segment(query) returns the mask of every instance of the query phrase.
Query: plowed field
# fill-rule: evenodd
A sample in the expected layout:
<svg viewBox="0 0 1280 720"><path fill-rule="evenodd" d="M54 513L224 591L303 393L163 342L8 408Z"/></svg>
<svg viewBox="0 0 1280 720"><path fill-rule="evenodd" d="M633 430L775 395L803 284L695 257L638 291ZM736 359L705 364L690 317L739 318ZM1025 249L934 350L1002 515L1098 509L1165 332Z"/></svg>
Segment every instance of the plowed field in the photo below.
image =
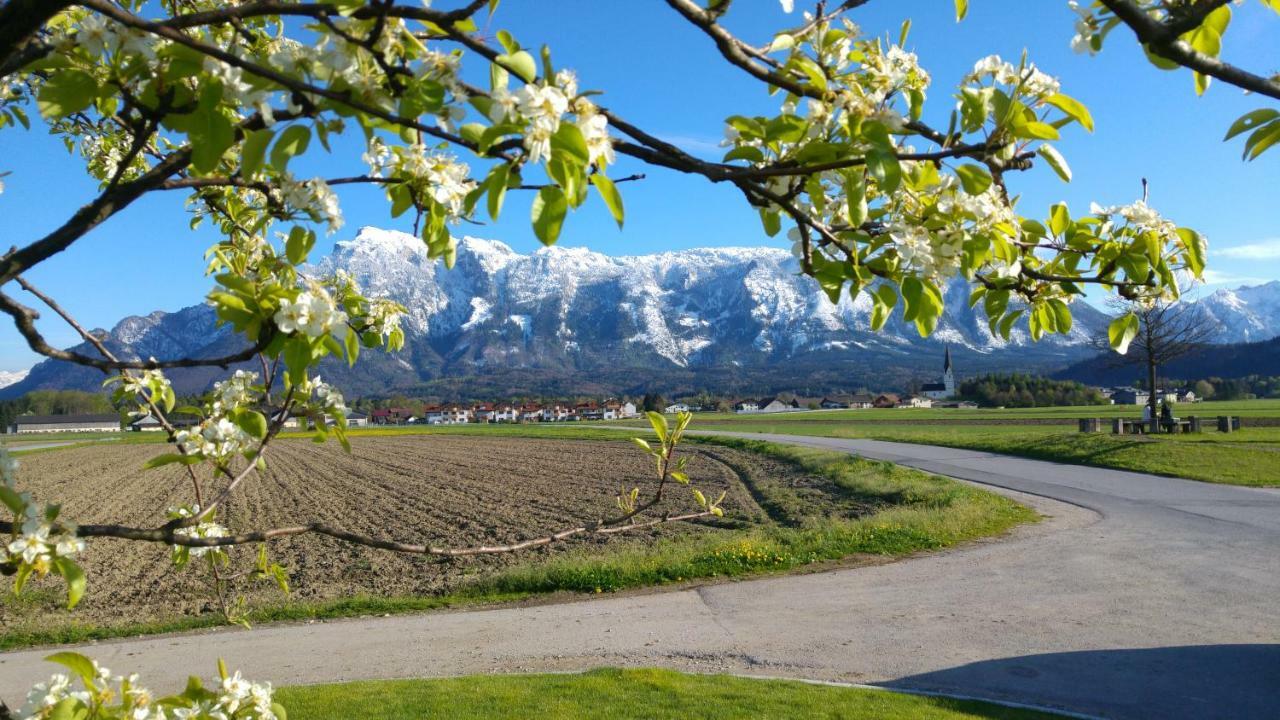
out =
<svg viewBox="0 0 1280 720"><path fill-rule="evenodd" d="M236 531L319 521L371 535L453 546L512 542L611 513L618 488L650 484L651 460L627 442L431 436L354 438L351 455L334 444L318 445L296 439L273 445L266 474L246 481L219 519ZM456 586L465 578L569 549L607 542L643 542L663 534L719 532L712 524L677 524L612 540L584 539L523 553L449 560L399 555L309 535L271 541L271 556L289 569L293 599L312 600L358 595L430 594ZM41 498L62 501L66 518L85 523L162 524L167 506L191 500L190 484L182 467L141 470L143 462L163 450L146 445L67 449L23 458L18 482ZM97 538L83 558L91 587L72 617L88 623L120 623L207 612L212 608L201 570L174 570L166 545ZM789 485L803 485L806 479L789 465L747 452L723 448L689 447L689 473L708 494L726 491L726 518L740 524L763 521L765 516L741 481L739 471ZM28 627L49 612L68 619L57 606L62 586L49 580L38 582L25 599L0 601L0 631L20 624ZM669 500L672 511L693 507L684 488L676 487ZM249 591L250 602L282 600L276 588ZM243 567L254 550L238 552Z"/></svg>

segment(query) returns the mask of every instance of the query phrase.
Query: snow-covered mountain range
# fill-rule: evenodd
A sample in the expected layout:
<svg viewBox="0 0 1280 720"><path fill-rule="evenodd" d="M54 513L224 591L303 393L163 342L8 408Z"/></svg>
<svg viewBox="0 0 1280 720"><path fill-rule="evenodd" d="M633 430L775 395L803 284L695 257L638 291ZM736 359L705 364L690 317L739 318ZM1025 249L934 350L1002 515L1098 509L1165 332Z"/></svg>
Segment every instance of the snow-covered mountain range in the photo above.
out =
<svg viewBox="0 0 1280 720"><path fill-rule="evenodd" d="M967 307L968 289L962 281L946 287L948 309L932 338L920 339L913 326L894 318L880 333L870 330L871 305L865 296L833 305L786 251L772 248L713 248L614 258L582 248L551 247L524 255L497 241L467 237L460 240L454 269L428 259L422 242L409 234L366 227L315 264L319 274L342 268L354 276L369 295L392 297L408 307L406 349L393 356L366 352L353 371L335 362L322 373L353 394L427 391L454 397L658 389L768 390L899 385L913 379L932 379L940 366L943 344L950 345L961 374L990 370L1034 370L1060 367L1093 354L1091 340L1103 331L1108 317L1085 303L1076 303L1073 333L1032 343L1021 328L1007 342L990 334L985 320ZM115 352L132 357L212 356L237 349L244 341L216 327L211 309L199 304L176 312L126 318L106 335ZM1280 283L1210 296L1204 303L1229 338L1257 338L1280 319ZM27 380L0 391L5 397L43 387L98 387L100 374L47 360L33 368ZM219 373L208 369L174 374L180 391L202 391Z"/></svg>

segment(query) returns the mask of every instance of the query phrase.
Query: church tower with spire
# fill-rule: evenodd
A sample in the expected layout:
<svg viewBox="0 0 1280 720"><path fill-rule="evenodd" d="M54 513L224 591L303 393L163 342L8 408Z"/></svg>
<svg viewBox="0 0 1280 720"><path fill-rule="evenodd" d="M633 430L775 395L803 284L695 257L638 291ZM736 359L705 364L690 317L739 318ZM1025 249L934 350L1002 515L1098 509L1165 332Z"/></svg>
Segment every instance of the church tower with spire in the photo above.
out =
<svg viewBox="0 0 1280 720"><path fill-rule="evenodd" d="M940 381L923 385L921 394L931 399L939 400L953 398L956 392L956 385L953 366L949 346L948 344L945 348L943 372Z"/></svg>

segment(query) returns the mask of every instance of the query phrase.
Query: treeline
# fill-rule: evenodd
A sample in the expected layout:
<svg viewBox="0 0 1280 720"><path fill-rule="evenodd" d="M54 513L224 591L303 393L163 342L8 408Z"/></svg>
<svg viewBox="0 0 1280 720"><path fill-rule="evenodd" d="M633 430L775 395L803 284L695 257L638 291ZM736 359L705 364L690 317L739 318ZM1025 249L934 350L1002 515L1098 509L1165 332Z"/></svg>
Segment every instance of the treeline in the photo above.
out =
<svg viewBox="0 0 1280 720"><path fill-rule="evenodd" d="M8 428L16 417L27 414L36 415L58 415L111 413L115 411L106 395L74 390L35 390L15 399L0 401L0 427Z"/></svg>
<svg viewBox="0 0 1280 720"><path fill-rule="evenodd" d="M958 386L959 399L975 402L984 407L1009 407L1013 408L1032 407L1094 405L1106 404L1106 400L1098 390L1070 380L1057 380L1044 377L1024 374L989 374L962 381Z"/></svg>
<svg viewBox="0 0 1280 720"><path fill-rule="evenodd" d="M1224 400L1240 400L1260 398L1280 398L1280 376L1249 375L1239 378L1209 377L1195 382L1192 386L1199 397L1203 399Z"/></svg>

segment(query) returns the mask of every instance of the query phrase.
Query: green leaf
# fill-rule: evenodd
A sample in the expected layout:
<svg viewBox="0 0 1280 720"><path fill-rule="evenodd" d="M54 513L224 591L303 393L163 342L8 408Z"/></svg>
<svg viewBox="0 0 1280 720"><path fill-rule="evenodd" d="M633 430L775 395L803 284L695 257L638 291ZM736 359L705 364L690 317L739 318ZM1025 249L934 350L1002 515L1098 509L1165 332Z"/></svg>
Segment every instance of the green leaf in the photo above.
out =
<svg viewBox="0 0 1280 720"><path fill-rule="evenodd" d="M556 186L544 186L532 202L531 217L534 231L539 240L545 245L552 245L558 240L568 208L568 203L564 191Z"/></svg>
<svg viewBox="0 0 1280 720"><path fill-rule="evenodd" d="M1120 354L1126 354L1131 342L1138 334L1140 322L1138 316L1134 313L1130 312L1113 320L1108 326L1108 337L1111 347Z"/></svg>
<svg viewBox="0 0 1280 720"><path fill-rule="evenodd" d="M1021 123L1015 123L1013 127L1014 134L1019 137L1026 138L1048 140L1058 140L1060 135L1057 129L1051 125L1038 121L1030 121Z"/></svg>
<svg viewBox="0 0 1280 720"><path fill-rule="evenodd" d="M265 437L268 431L268 423L266 418L263 414L256 411L246 410L236 414L233 420L237 426L238 426L252 437L260 440Z"/></svg>
<svg viewBox="0 0 1280 720"><path fill-rule="evenodd" d="M769 208L761 208L759 211L763 227L767 235L771 237L777 235L781 228L781 218L778 210Z"/></svg>
<svg viewBox="0 0 1280 720"><path fill-rule="evenodd" d="M310 129L303 125L293 125L283 131L271 150L270 156L272 165L281 172L285 171L289 162L292 158L305 152L309 144L311 135Z"/></svg>
<svg viewBox="0 0 1280 720"><path fill-rule="evenodd" d="M849 220L850 226L855 228L860 226L866 221L868 210L866 196L865 178L861 172L848 172L844 186L846 194Z"/></svg>
<svg viewBox="0 0 1280 720"><path fill-rule="evenodd" d="M81 654L67 651L55 653L44 658L45 661L61 665L69 669L84 681L86 685L92 687L97 674L91 659Z"/></svg>
<svg viewBox="0 0 1280 720"><path fill-rule="evenodd" d="M68 600L67 605L68 609L74 608L83 596L86 586L86 577L82 568L68 557L57 557L55 563L59 574L63 577L67 584Z"/></svg>
<svg viewBox="0 0 1280 720"><path fill-rule="evenodd" d="M93 102L98 86L96 81L90 74L74 69L60 69L53 72L51 77L41 88L37 97L37 106L42 116L51 119L61 118L86 109Z"/></svg>
<svg viewBox="0 0 1280 720"><path fill-rule="evenodd" d="M1053 235L1057 236L1063 234L1068 228L1071 222L1067 206L1063 203L1057 203L1051 207L1049 228Z"/></svg>
<svg viewBox="0 0 1280 720"><path fill-rule="evenodd" d="M241 155L240 174L242 178L249 179L253 178L261 168L263 164L267 147L274 136L274 131L266 128L248 133L241 147Z"/></svg>
<svg viewBox="0 0 1280 720"><path fill-rule="evenodd" d="M622 197L612 180L601 174L597 173L590 176L590 182L598 191L620 229L624 226L624 211Z"/></svg>
<svg viewBox="0 0 1280 720"><path fill-rule="evenodd" d="M551 145L553 154L559 154L575 161L579 167L585 167L589 161L589 150L584 136L581 130L577 125L567 122L562 122L559 128L551 138Z"/></svg>
<svg viewBox="0 0 1280 720"><path fill-rule="evenodd" d="M291 230L286 241L286 255L291 264L298 265L304 263L316 240L315 233L295 225Z"/></svg>
<svg viewBox="0 0 1280 720"><path fill-rule="evenodd" d="M49 710L49 714L46 716L42 714L41 717L45 717L49 720L86 720L88 713L81 701L75 698L68 697L61 700Z"/></svg>
<svg viewBox="0 0 1280 720"><path fill-rule="evenodd" d="M1250 161L1257 158L1263 152L1280 141L1280 120L1276 120L1260 128L1253 133L1246 142L1244 150L1244 157Z"/></svg>
<svg viewBox="0 0 1280 720"><path fill-rule="evenodd" d="M165 453L152 458L146 461L143 466L144 469L151 469L175 463L179 463L185 465L191 465L200 462L200 457L193 455L184 455L176 453Z"/></svg>
<svg viewBox="0 0 1280 720"><path fill-rule="evenodd" d="M975 164L964 164L957 167L955 171L960 180L965 192L971 195L979 195L986 191L991 185L993 181L991 176L986 168Z"/></svg>
<svg viewBox="0 0 1280 720"><path fill-rule="evenodd" d="M306 380L306 373L312 359L312 351L309 343L305 337L294 337L289 340L284 349L284 355L287 371L287 379L291 385L302 385Z"/></svg>
<svg viewBox="0 0 1280 720"><path fill-rule="evenodd" d="M1054 317L1056 330L1060 334L1068 334L1072 328L1073 322L1072 314L1068 305L1060 299L1053 298L1048 301L1049 307Z"/></svg>
<svg viewBox="0 0 1280 720"><path fill-rule="evenodd" d="M201 174L207 174L212 172L218 167L224 154L235 142L235 128L231 121L219 108L223 90L220 83L209 83L202 88L197 109L186 122L186 130L192 146L192 169Z"/></svg>
<svg viewBox="0 0 1280 720"><path fill-rule="evenodd" d="M1094 132L1094 122L1090 112L1086 106L1077 100L1067 95L1059 93L1045 97L1045 102L1057 108L1076 121L1089 132Z"/></svg>
<svg viewBox="0 0 1280 720"><path fill-rule="evenodd" d="M16 516L22 515L26 506L18 492L4 485L0 485L0 501Z"/></svg>
<svg viewBox="0 0 1280 720"><path fill-rule="evenodd" d="M632 441L638 446L646 451L652 452L652 448L649 443L645 440L641 438L637 437L631 437Z"/></svg>
<svg viewBox="0 0 1280 720"><path fill-rule="evenodd" d="M1072 173L1065 159L1056 148L1047 144L1042 144L1037 148L1036 152L1054 171L1064 182L1070 182L1072 178Z"/></svg>
<svg viewBox="0 0 1280 720"><path fill-rule="evenodd" d="M1204 270L1206 262L1205 256L1206 248L1206 243L1202 235L1189 228L1177 228L1176 232L1182 242L1187 266L1196 277L1200 277Z"/></svg>
<svg viewBox="0 0 1280 720"><path fill-rule="evenodd" d="M867 153L866 160L868 170L877 181L882 193L891 195L898 187L901 180L901 166L896 156L892 153L878 149L872 149Z"/></svg>
<svg viewBox="0 0 1280 720"><path fill-rule="evenodd" d="M537 76L537 63L531 54L524 50L520 50L514 53L498 55L496 59L499 64L515 74L526 82L533 82Z"/></svg>
<svg viewBox="0 0 1280 720"><path fill-rule="evenodd" d="M505 163L499 163L492 168L486 180L488 187L487 208L491 219L496 221L500 214L510 176L510 166Z"/></svg>
<svg viewBox="0 0 1280 720"><path fill-rule="evenodd" d="M967 15L969 3L968 0L955 0L955 13L957 22L962 21Z"/></svg>
<svg viewBox="0 0 1280 720"><path fill-rule="evenodd" d="M1272 108L1264 108L1247 113L1236 120L1229 129L1223 141L1229 140L1242 133L1258 127L1280 117L1280 111Z"/></svg>

